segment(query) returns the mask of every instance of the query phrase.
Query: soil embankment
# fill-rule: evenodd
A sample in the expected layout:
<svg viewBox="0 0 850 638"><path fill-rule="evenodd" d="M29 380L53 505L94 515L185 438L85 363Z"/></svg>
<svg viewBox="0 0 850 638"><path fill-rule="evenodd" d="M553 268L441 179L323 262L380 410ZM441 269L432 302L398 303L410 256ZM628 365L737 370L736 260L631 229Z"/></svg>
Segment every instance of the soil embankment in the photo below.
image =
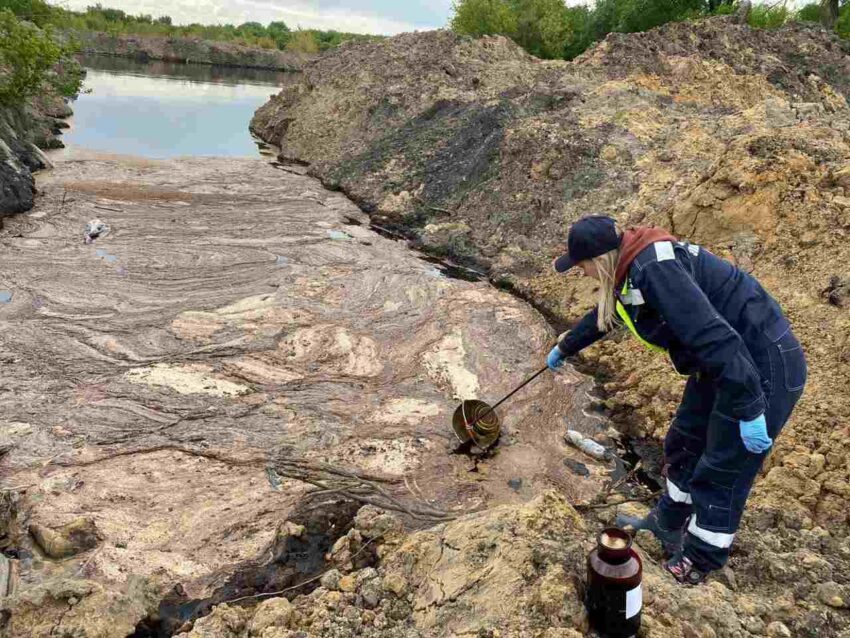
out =
<svg viewBox="0 0 850 638"><path fill-rule="evenodd" d="M124 35L110 35L105 32L73 32L73 37L80 42L82 50L86 53L132 58L141 61L156 60L175 62L287 71L300 71L317 56L272 49L261 49L248 47L232 43L212 41L192 38Z"/></svg>

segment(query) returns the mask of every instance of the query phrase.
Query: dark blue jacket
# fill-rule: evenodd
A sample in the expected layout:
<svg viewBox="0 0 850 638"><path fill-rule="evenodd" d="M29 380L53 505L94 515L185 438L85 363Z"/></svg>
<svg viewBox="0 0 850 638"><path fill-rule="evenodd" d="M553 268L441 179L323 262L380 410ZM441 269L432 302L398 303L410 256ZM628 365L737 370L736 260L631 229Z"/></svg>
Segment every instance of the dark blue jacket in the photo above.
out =
<svg viewBox="0 0 850 638"><path fill-rule="evenodd" d="M675 367L682 374L703 373L715 381L718 389L717 411L735 420L751 420L764 412L766 407L761 378L749 353L762 350L782 337L791 328L778 304L761 286L756 279L701 247L681 242L664 241L652 244L639 253L630 266L628 274L630 294L620 299L638 331L645 340L668 350ZM557 345L569 357L603 337L596 325L597 312L594 308Z"/></svg>

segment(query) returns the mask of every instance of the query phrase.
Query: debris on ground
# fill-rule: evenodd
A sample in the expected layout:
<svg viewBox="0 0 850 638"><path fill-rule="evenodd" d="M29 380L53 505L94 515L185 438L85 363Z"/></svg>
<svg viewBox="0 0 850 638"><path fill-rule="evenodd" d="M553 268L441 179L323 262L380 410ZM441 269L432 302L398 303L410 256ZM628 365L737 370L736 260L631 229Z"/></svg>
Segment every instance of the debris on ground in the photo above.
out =
<svg viewBox="0 0 850 638"><path fill-rule="evenodd" d="M88 222L86 225L84 233L84 241L86 244L90 244L100 237L104 236L110 232L110 227L104 222L98 219L95 219Z"/></svg>
<svg viewBox="0 0 850 638"><path fill-rule="evenodd" d="M565 436L565 440L572 445L579 449L586 454L598 460L604 460L610 455L605 447L592 439L585 436L580 432L573 430L567 430Z"/></svg>
<svg viewBox="0 0 850 638"><path fill-rule="evenodd" d="M31 524L29 528L30 534L41 549L48 557L56 559L67 558L96 547L103 537L98 531L94 521L89 518L82 517L72 521L67 524L57 528L50 528L37 523Z"/></svg>

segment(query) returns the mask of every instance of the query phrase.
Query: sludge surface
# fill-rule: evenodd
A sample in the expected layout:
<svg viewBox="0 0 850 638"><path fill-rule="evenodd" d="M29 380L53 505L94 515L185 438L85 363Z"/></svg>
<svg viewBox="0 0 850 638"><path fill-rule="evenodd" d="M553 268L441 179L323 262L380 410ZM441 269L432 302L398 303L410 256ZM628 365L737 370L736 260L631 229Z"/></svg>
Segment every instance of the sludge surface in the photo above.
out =
<svg viewBox="0 0 850 638"><path fill-rule="evenodd" d="M112 605L128 628L103 613L87 617L84 606L44 605L36 617L16 620L87 631L104 622L110 635L126 635L177 584L189 600L204 600L220 589L238 566L266 557L279 527L310 487L300 480L271 480L265 468L276 455L348 468L381 478L394 498L453 515L501 502L525 500L551 486L578 501L594 493L604 476L600 467L581 480L566 469L563 415L580 413L586 381L545 375L499 411L505 427L498 453L473 473L469 459L451 455L450 415L460 398L499 398L538 367L555 337L540 316L522 302L483 283L447 279L404 246L349 222L366 218L343 196L322 190L313 179L278 171L261 161L204 159L161 162L114 159L67 162L41 177L44 195L33 213L7 221L2 233L4 286L15 294L0 310L0 341L6 390L0 397L0 434L12 446L1 467L8 485L23 486L26 520L54 528L82 516L92 518L104 539L96 549L62 562L47 560L22 534L21 591L44 584L88 579L127 605ZM88 246L81 241L85 223L96 217L110 224L111 233ZM521 477L523 489L514 492L507 481Z"/></svg>

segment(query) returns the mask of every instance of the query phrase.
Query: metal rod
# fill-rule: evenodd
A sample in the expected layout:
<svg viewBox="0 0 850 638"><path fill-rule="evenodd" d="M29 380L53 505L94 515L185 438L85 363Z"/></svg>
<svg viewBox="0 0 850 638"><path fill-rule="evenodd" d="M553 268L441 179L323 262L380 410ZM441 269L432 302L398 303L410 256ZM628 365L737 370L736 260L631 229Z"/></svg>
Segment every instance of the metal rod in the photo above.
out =
<svg viewBox="0 0 850 638"><path fill-rule="evenodd" d="M538 371L513 390L494 405L474 419L472 422L467 425L467 428L471 428L475 424L483 418L492 412L503 403L543 373L548 370L548 366L545 366Z"/></svg>

